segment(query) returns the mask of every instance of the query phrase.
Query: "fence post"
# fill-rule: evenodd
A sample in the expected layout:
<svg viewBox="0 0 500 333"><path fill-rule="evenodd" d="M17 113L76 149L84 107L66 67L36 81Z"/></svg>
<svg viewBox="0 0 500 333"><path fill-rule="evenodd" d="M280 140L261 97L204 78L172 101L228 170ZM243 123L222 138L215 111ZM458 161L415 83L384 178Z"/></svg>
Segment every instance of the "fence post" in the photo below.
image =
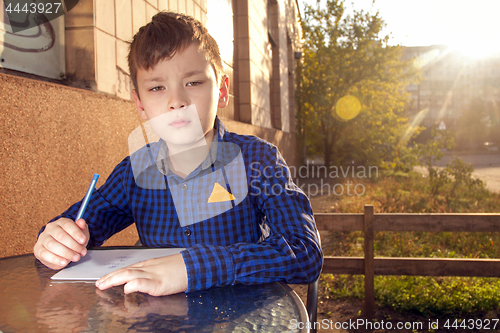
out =
<svg viewBox="0 0 500 333"><path fill-rule="evenodd" d="M374 212L373 205L365 205L364 208L364 267L365 283L364 287L365 293L364 308L365 316L371 319L374 317L374 304L375 300L374 291L374 226L373 228L374 220Z"/></svg>

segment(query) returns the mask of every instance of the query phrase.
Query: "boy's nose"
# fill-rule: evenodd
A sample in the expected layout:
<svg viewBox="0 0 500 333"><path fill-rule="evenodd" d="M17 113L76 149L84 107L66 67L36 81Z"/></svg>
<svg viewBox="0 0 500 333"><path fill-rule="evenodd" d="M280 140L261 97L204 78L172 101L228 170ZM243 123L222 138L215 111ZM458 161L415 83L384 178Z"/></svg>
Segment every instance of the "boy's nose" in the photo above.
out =
<svg viewBox="0 0 500 333"><path fill-rule="evenodd" d="M189 101L185 95L182 91L176 91L175 93L174 91L170 97L169 106L169 110L173 110L181 108L186 107L189 105Z"/></svg>
<svg viewBox="0 0 500 333"><path fill-rule="evenodd" d="M170 103L169 109L172 110L183 108L187 106L185 103L179 102L180 103L175 102L177 103Z"/></svg>

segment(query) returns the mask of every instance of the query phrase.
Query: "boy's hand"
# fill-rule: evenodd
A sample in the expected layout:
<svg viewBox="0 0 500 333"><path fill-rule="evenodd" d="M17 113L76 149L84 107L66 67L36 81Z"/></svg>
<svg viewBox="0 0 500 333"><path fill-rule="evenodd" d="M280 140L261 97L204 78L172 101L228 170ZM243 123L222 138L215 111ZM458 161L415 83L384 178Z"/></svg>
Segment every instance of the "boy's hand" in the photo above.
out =
<svg viewBox="0 0 500 333"><path fill-rule="evenodd" d="M186 291L188 285L187 270L181 253L159 258L151 259L131 265L113 272L102 277L95 283L100 290L104 290L114 286L125 284L124 291L127 294L134 292L142 292L154 296L168 295Z"/></svg>
<svg viewBox="0 0 500 333"><path fill-rule="evenodd" d="M35 257L48 267L52 269L62 269L72 261L78 261L82 257L86 255L87 251L86 246L90 238L88 226L84 220L80 219L75 222L67 218L59 218L61 219L48 224L40 235L34 247L34 253Z"/></svg>

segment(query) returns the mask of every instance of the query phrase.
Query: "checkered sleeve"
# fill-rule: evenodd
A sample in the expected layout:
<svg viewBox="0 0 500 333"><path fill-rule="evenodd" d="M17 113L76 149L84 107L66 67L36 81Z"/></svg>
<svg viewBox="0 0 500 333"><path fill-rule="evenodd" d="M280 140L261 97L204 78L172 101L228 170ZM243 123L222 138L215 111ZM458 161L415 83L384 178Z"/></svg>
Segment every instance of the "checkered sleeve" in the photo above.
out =
<svg viewBox="0 0 500 333"><path fill-rule="evenodd" d="M188 272L188 292L212 287L238 283L247 284L257 284L278 281L290 283L310 283L319 276L323 261L321 246L310 203L305 193L292 182L290 171L278 150L272 145L259 143L259 148L253 147L247 154L247 173L250 182L249 195L254 207L265 216L264 223L269 232L264 239L256 243L239 243L227 246L197 245L188 248L183 254ZM257 161L249 165L248 161Z"/></svg>

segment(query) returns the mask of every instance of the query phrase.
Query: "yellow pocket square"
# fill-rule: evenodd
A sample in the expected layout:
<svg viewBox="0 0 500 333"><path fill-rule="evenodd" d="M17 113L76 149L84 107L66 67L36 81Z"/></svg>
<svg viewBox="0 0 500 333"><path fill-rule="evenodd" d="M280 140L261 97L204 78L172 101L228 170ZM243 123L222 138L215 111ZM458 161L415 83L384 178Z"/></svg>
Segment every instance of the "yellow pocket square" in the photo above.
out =
<svg viewBox="0 0 500 333"><path fill-rule="evenodd" d="M212 192L209 198L207 203L212 203L229 201L237 199L235 197L219 184L216 182L215 184L214 182L214 187Z"/></svg>

